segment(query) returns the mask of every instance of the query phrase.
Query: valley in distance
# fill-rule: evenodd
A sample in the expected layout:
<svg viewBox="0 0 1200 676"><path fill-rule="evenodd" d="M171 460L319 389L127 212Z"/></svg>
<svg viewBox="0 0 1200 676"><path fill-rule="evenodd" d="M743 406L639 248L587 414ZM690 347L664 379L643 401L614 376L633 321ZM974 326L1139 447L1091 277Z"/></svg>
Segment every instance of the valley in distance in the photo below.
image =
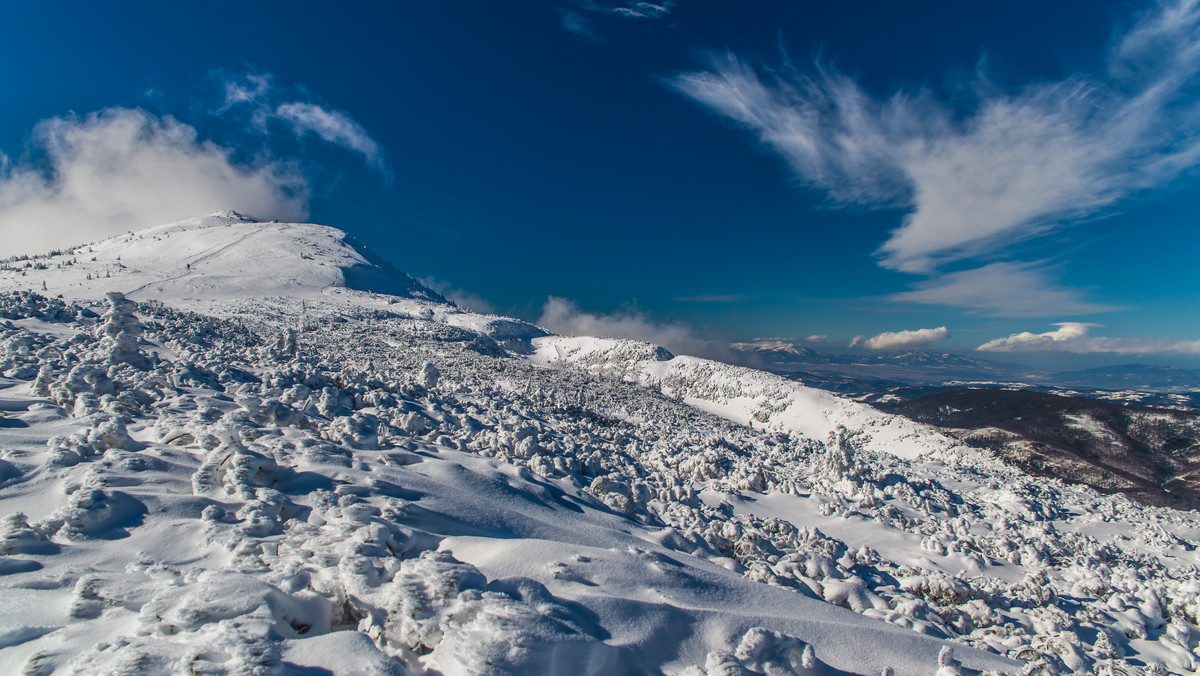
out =
<svg viewBox="0 0 1200 676"><path fill-rule="evenodd" d="M646 342L553 334L522 320L467 312L391 266L340 230L322 225L265 222L226 211L40 255L10 257L0 271L0 673L405 674L1160 674L1200 670L1200 574L1195 373L1131 369L1053 375L950 354L826 355L787 345L739 344L753 368L680 355Z"/></svg>

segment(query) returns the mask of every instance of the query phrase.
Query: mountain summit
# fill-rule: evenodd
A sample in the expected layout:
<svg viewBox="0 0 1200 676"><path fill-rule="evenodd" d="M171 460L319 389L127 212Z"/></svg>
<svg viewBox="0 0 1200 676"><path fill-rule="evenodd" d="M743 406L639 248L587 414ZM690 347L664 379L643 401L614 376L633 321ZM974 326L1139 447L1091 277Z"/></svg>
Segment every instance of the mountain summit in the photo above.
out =
<svg viewBox="0 0 1200 676"><path fill-rule="evenodd" d="M1026 474L933 428L769 373L683 356L637 341L555 336L522 321L465 312L380 261L339 231L319 225L264 223L227 212L4 263L0 270L0 599L0 670L5 673L734 674L877 674L1084 673L1101 669L1194 671L1200 664L1192 650L1200 609L1200 517Z"/></svg>
<svg viewBox="0 0 1200 676"><path fill-rule="evenodd" d="M321 297L336 288L440 301L441 297L390 265L341 230L322 225L257 221L230 210L215 214L121 235L70 249L42 259L34 259L32 266L47 266L38 276L49 294L71 299L94 299L115 288L136 301L156 301L171 305L277 296L299 299ZM6 265L20 269L25 261L11 261Z"/></svg>

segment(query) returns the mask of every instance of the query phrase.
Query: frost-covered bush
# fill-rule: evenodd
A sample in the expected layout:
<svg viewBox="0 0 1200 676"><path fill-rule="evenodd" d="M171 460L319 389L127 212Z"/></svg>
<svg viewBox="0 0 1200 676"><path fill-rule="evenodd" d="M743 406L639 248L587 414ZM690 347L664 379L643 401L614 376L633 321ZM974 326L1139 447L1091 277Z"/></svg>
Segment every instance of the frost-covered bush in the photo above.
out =
<svg viewBox="0 0 1200 676"><path fill-rule="evenodd" d="M742 393L720 379L721 365L702 364L663 380L657 392L635 383L635 360L666 361L672 356L641 344L621 344L616 352L588 357L578 369L536 367L480 332L435 321L433 313L359 312L340 304L306 308L311 315L347 317L295 329L295 307L262 302L213 318L111 296L102 317L31 295L0 296L0 370L43 399L34 413L63 426L44 447L0 463L0 481L50 478L64 489L59 504L35 521L16 513L0 521L0 554L12 559L101 540L139 529L149 510L135 490L120 484L136 471L179 482L193 523L245 579L156 570L171 582L136 611L138 632L124 645L169 671L189 654L201 669L220 669L188 652L192 644L228 657L231 670L270 670L280 665L274 637L355 628L399 664L431 669L458 659L536 671L536 650L526 658L504 651L507 644L559 642L587 658L619 660L584 627L561 621L560 605L543 588L493 588L480 570L438 549L442 534L421 530L419 495L380 476L448 451L472 454L510 472L514 485L550 485L590 508L638 525L680 557L700 557L762 584L772 585L902 627L1068 673L1127 666L1158 650L1175 656L1171 669L1184 669L1200 611L1196 569L1164 564L1166 554L1189 545L1190 517L1024 475L971 449L933 448L926 457L906 460L870 448L869 433L843 426L821 439L760 425L787 406L789 393L783 386L766 389L752 429L685 406L677 396L730 402ZM740 632L692 673L800 673L824 667L811 645L762 627ZM884 543L846 542L803 520L756 517L752 504L765 496L792 498L846 533L863 523L919 550L900 563ZM89 622L115 607L109 577L98 575L74 580L74 621ZM29 317L74 325L50 335L11 323ZM80 671L108 664L104 650L79 656ZM1083 514L1126 533L1120 541L1088 526ZM929 670L955 674L958 662L948 653ZM221 583L246 592L236 600L219 598Z"/></svg>

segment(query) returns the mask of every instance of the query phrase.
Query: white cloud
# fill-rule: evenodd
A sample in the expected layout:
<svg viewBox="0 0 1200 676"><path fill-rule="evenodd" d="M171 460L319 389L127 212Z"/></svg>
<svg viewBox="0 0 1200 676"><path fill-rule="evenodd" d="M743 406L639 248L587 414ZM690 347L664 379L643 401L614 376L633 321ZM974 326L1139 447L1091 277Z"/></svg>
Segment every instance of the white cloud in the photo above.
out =
<svg viewBox="0 0 1200 676"><path fill-rule="evenodd" d="M869 338L858 336L850 343L848 347L862 347L875 350L912 349L929 347L950 337L950 333L946 326L941 327L893 332L884 332Z"/></svg>
<svg viewBox="0 0 1200 676"><path fill-rule="evenodd" d="M301 220L307 216L308 185L293 164L263 159L253 164L235 163L230 149L200 138L196 129L169 116L159 117L139 109L109 108L83 117L71 116L44 120L34 130L29 161L5 165L0 176L0 255L37 252L83 243L122 232L231 208L261 218Z"/></svg>
<svg viewBox="0 0 1200 676"><path fill-rule="evenodd" d="M643 19L646 18L660 18L665 16L671 11L672 3L667 2L660 4L645 2L636 2L617 6L611 8L610 12L629 18Z"/></svg>
<svg viewBox="0 0 1200 676"><path fill-rule="evenodd" d="M303 102L291 102L279 105L275 110L276 117L289 125L297 136L313 133L328 142L361 154L366 162L375 169L383 169L381 149L363 127L344 113L326 109L316 104Z"/></svg>
<svg viewBox="0 0 1200 676"><path fill-rule="evenodd" d="M908 209L908 213L878 252L885 268L919 274L934 274L947 262L994 255L1004 247L1097 212L1136 191L1160 185L1200 162L1200 107L1195 92L1200 65L1200 6L1193 0L1164 3L1132 27L1110 50L1107 74L1034 84L1005 92L981 77L964 89L956 88L956 102L941 102L930 91L898 92L884 99L871 95L852 79L820 66L809 76L789 66L775 71L757 70L732 54L715 58L707 71L681 74L669 81L674 88L754 133L763 145L782 156L799 180L841 204Z"/></svg>
<svg viewBox="0 0 1200 676"><path fill-rule="evenodd" d="M239 78L228 78L223 82L224 96L224 102L217 112L223 112L235 106L242 104L255 104L265 99L271 87L272 78L269 74L249 73Z"/></svg>
<svg viewBox="0 0 1200 676"><path fill-rule="evenodd" d="M989 316L1018 317L1079 315L1115 310L1119 308L1087 302L1078 291L1058 286L1045 270L1033 264L1001 262L972 269L945 274L916 284L914 290L890 295L893 301L955 306L972 309Z"/></svg>
<svg viewBox="0 0 1200 676"><path fill-rule="evenodd" d="M291 96L281 95L272 75L265 73L230 74L219 70L213 74L221 80L224 96L223 104L212 112L220 117L247 111L253 128L264 134L272 123L284 126L291 135L298 137L313 133L324 141L359 154L369 166L386 174L383 150L365 128L344 112L329 109L311 101L286 101L275 105L273 101Z"/></svg>
<svg viewBox="0 0 1200 676"><path fill-rule="evenodd" d="M828 341L828 334L814 334L807 336L803 341L812 344L816 344L823 343Z"/></svg>
<svg viewBox="0 0 1200 676"><path fill-rule="evenodd" d="M817 78L804 77L794 72L765 81L750 65L731 54L713 58L711 71L682 74L670 81L676 89L756 133L763 144L783 156L800 180L825 192L837 202L870 205L904 203L911 190L895 160L894 138L908 132L906 119L917 115L906 111L908 100L900 97L890 106L895 110L884 115L885 105L872 100L851 79L822 70ZM892 128L884 128L891 119L902 123Z"/></svg>
<svg viewBox="0 0 1200 676"><path fill-rule="evenodd" d="M606 14L631 19L657 19L667 16L673 8L674 2L666 2L656 3L640 1L636 2L614 2L610 0L570 0L572 4L580 10L597 14Z"/></svg>
<svg viewBox="0 0 1200 676"><path fill-rule="evenodd" d="M591 336L640 340L663 346L673 353L706 357L730 362L735 356L728 345L701 337L690 327L681 323L666 323L654 321L643 314L633 310L607 314L596 314L584 312L571 300L555 297L549 297L543 307L542 314L537 324L557 334L572 336Z"/></svg>
<svg viewBox="0 0 1200 676"><path fill-rule="evenodd" d="M626 19L642 20L663 18L669 14L675 4L671 2L654 3L650 2L613 2L609 0L571 0L572 9L560 9L561 27L588 41L600 44L605 42L594 29L591 17L611 16Z"/></svg>
<svg viewBox="0 0 1200 676"><path fill-rule="evenodd" d="M269 125L280 125L297 138L310 133L361 155L369 166L386 174L382 149L359 124L344 113L304 101L273 102L278 90L271 74L255 73L234 76L218 71L222 102L211 114L249 122L245 130L249 135L236 149L202 138L196 128L169 115L158 115L139 109L109 108L83 116L72 115L44 120L36 126L18 164L0 152L0 256L64 247L125 231L232 208L262 218L301 220L307 217L310 187L297 162L278 160L267 149ZM246 139L259 148L247 152ZM254 154L255 160L240 159Z"/></svg>
<svg viewBox="0 0 1200 676"><path fill-rule="evenodd" d="M1137 355L1166 353L1181 354L1200 354L1200 340L1185 341L1150 337L1117 338L1090 336L1090 329L1102 326L1097 324L1070 322L1055 323L1058 329L1044 333L1021 332L1002 338L991 340L975 349L987 352L1067 352L1084 354L1099 353Z"/></svg>
<svg viewBox="0 0 1200 676"><path fill-rule="evenodd" d="M418 280L423 284L462 308L472 312L483 314L496 314L496 308L488 301L476 294L455 287L445 280L433 277L426 277Z"/></svg>

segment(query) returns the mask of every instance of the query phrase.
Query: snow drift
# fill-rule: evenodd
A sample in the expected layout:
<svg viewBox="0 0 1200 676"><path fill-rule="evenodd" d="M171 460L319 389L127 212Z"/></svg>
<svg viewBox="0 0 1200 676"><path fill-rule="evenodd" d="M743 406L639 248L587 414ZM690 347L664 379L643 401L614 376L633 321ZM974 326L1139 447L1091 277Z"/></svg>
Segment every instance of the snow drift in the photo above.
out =
<svg viewBox="0 0 1200 676"><path fill-rule="evenodd" d="M0 670L16 673L406 673L938 674L1196 670L1198 518L1028 476L932 430L773 376L686 357L634 341L559 338L521 321L466 313L364 253L337 230L316 225L263 223L224 213L4 264L0 274L0 658Z"/></svg>

